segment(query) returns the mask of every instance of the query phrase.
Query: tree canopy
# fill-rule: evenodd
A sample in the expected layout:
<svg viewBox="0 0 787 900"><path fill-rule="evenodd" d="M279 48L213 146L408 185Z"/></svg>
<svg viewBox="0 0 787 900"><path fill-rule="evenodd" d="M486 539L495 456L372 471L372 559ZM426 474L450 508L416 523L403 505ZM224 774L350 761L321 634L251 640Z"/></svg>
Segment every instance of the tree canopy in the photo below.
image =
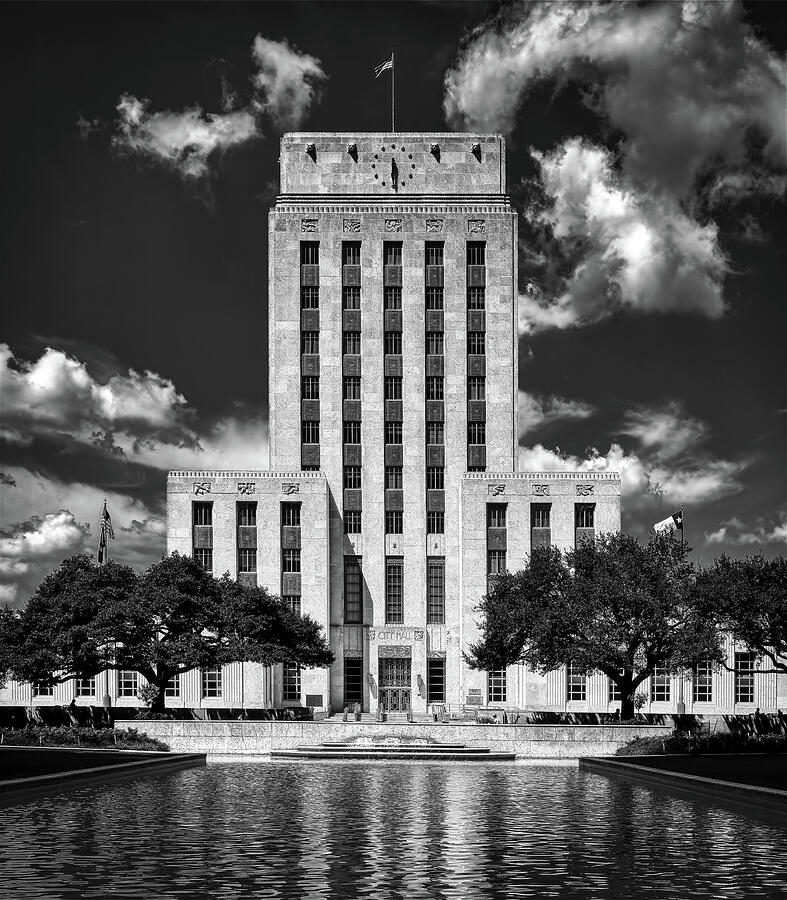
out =
<svg viewBox="0 0 787 900"><path fill-rule="evenodd" d="M609 534L583 543L566 553L556 548L535 548L524 570L495 577L490 593L481 602L481 639L470 647L467 659L472 667L491 671L520 661L543 673L571 663L581 671L601 670L620 688L622 718L633 717L635 689L660 666L672 673L683 671L705 660L722 661L721 638L712 619L706 618L697 592L695 569L687 558L690 548L670 534L653 535L646 545L626 534Z"/></svg>
<svg viewBox="0 0 787 900"><path fill-rule="evenodd" d="M769 662L760 670L787 674L787 559L781 556L768 559L760 554L737 559L722 555L699 574L699 584L707 616L716 619L721 630L731 634L736 641L747 646Z"/></svg>
<svg viewBox="0 0 787 900"><path fill-rule="evenodd" d="M308 667L328 666L334 659L319 625L307 616L298 616L283 602L260 587L243 586L226 576L218 581L190 557L172 553L140 575L127 566L112 561L98 567L87 554L66 558L58 569L45 578L22 611L4 613L8 620L0 647L0 669L19 679L51 685L77 677L88 677L108 669L135 670L157 689L152 708L163 710L166 685L171 678L199 667L210 668L229 663L253 661L266 665L285 661Z"/></svg>

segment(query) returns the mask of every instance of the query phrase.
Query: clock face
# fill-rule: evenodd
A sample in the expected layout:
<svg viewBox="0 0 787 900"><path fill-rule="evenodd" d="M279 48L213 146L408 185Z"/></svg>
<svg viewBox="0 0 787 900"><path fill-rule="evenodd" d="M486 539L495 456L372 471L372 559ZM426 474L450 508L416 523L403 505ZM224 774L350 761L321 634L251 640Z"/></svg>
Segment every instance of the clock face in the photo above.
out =
<svg viewBox="0 0 787 900"><path fill-rule="evenodd" d="M382 144L371 152L369 162L371 174L381 189L386 189L398 192L400 188L404 188L412 178L416 167L412 155L404 145L390 144Z"/></svg>

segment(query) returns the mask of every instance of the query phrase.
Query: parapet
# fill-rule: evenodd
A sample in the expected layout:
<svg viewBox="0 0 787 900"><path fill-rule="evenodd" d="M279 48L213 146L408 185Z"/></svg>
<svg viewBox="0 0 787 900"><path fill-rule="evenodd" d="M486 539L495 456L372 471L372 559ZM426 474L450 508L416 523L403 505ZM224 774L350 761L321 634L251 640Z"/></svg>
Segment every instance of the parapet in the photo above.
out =
<svg viewBox="0 0 787 900"><path fill-rule="evenodd" d="M408 199L467 197L482 199L498 199L505 194L505 143L502 135L453 133L287 133L281 138L280 161L281 199L312 199L327 195L337 195L402 202Z"/></svg>

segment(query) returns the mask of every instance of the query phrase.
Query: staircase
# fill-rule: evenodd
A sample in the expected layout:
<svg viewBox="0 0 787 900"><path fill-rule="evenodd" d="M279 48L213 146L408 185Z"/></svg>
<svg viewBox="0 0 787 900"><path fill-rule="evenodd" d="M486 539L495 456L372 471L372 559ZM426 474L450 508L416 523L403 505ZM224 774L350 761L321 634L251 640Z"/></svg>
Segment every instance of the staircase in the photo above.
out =
<svg viewBox="0 0 787 900"><path fill-rule="evenodd" d="M424 741L405 741L394 738L373 742L358 741L334 742L326 742L316 745L307 745L289 749L271 750L271 756L275 758L306 759L419 760L440 760L448 762L465 761L509 761L515 759L515 753L495 751L482 747L469 747L463 744L451 744L431 743Z"/></svg>

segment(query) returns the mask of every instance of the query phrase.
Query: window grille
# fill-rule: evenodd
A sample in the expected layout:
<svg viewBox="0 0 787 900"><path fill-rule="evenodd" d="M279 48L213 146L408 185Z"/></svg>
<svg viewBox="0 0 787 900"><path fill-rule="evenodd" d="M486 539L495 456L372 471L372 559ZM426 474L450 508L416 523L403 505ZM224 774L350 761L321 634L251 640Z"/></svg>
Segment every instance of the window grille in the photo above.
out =
<svg viewBox="0 0 787 900"><path fill-rule="evenodd" d="M212 510L213 506L212 502L193 502L193 524L196 526L212 526Z"/></svg>
<svg viewBox="0 0 787 900"><path fill-rule="evenodd" d="M618 684L608 677L608 702L612 702L621 701L622 697L620 688Z"/></svg>
<svg viewBox="0 0 787 900"><path fill-rule="evenodd" d="M398 376L386 376L384 382L385 400L402 400L402 377Z"/></svg>
<svg viewBox="0 0 787 900"><path fill-rule="evenodd" d="M345 421L343 424L343 442L346 444L361 444L361 423L357 421Z"/></svg>
<svg viewBox="0 0 787 900"><path fill-rule="evenodd" d="M445 558L432 557L427 559L427 623L439 624L445 622Z"/></svg>
<svg viewBox="0 0 787 900"><path fill-rule="evenodd" d="M506 669L500 669L487 672L487 694L489 703L500 702L506 702Z"/></svg>
<svg viewBox="0 0 787 900"><path fill-rule="evenodd" d="M401 355L402 351L402 334L400 331L390 332L391 331L385 333L384 342L385 350L385 354L392 355Z"/></svg>
<svg viewBox="0 0 787 900"><path fill-rule="evenodd" d="M283 666L282 678L283 684L282 696L284 701L300 701L301 695L301 671L299 665L292 663L285 663Z"/></svg>
<svg viewBox="0 0 787 900"><path fill-rule="evenodd" d="M444 309L444 289L440 287L428 287L426 290L426 309L432 311L440 311Z"/></svg>
<svg viewBox="0 0 787 900"><path fill-rule="evenodd" d="M486 424L485 422L470 422L468 425L468 443L471 445L481 445L485 444L486 440L485 432Z"/></svg>
<svg viewBox="0 0 787 900"><path fill-rule="evenodd" d="M287 573L299 573L301 570L301 553L300 549L294 548L282 548L282 572Z"/></svg>
<svg viewBox="0 0 787 900"><path fill-rule="evenodd" d="M319 288L316 286L301 286L301 308L304 310L311 310L319 308Z"/></svg>
<svg viewBox="0 0 787 900"><path fill-rule="evenodd" d="M671 693L671 677L665 665L657 665L654 669L653 673L651 677L650 696L651 702L669 702Z"/></svg>
<svg viewBox="0 0 787 900"><path fill-rule="evenodd" d="M427 514L427 534L444 534L445 516L443 511L429 511Z"/></svg>
<svg viewBox="0 0 787 900"><path fill-rule="evenodd" d="M713 698L713 666L711 660L704 660L696 664L693 671L692 685L693 683L693 702L712 702Z"/></svg>
<svg viewBox="0 0 787 900"><path fill-rule="evenodd" d="M300 259L301 265L319 265L319 242L309 242L305 241L301 242L300 251Z"/></svg>
<svg viewBox="0 0 787 900"><path fill-rule="evenodd" d="M436 355L440 356L444 355L444 336L442 332L427 332L426 337L426 351L427 355Z"/></svg>
<svg viewBox="0 0 787 900"><path fill-rule="evenodd" d="M550 528L551 510L551 504L534 504L531 504L531 528Z"/></svg>
<svg viewBox="0 0 787 900"><path fill-rule="evenodd" d="M476 265L485 266L485 243L481 242L467 242L467 265Z"/></svg>
<svg viewBox="0 0 787 900"><path fill-rule="evenodd" d="M402 489L402 476L403 470L402 466L385 466L385 488L400 490Z"/></svg>
<svg viewBox="0 0 787 900"><path fill-rule="evenodd" d="M256 502L238 502L236 510L237 516L237 522L238 526L253 527L257 525L257 506Z"/></svg>
<svg viewBox="0 0 787 900"><path fill-rule="evenodd" d="M361 378L358 376L343 376L343 399L348 400L361 400Z"/></svg>
<svg viewBox="0 0 787 900"><path fill-rule="evenodd" d="M360 534L362 530L362 510L345 510L344 515L344 533L349 534Z"/></svg>
<svg viewBox="0 0 787 900"><path fill-rule="evenodd" d="M426 265L431 266L443 266L443 244L435 242L427 242L425 246L426 261Z"/></svg>
<svg viewBox="0 0 787 900"><path fill-rule="evenodd" d="M444 445L444 422L427 422L427 444L432 445Z"/></svg>
<svg viewBox="0 0 787 900"><path fill-rule="evenodd" d="M754 678L756 662L756 655L752 652L736 652L735 657L735 703L754 703Z"/></svg>
<svg viewBox="0 0 787 900"><path fill-rule="evenodd" d="M386 603L385 612L386 623L392 624L403 623L404 619L403 596L403 557L387 557L386 562Z"/></svg>
<svg viewBox="0 0 787 900"><path fill-rule="evenodd" d="M444 467L427 467L426 471L427 479L427 490L444 490Z"/></svg>
<svg viewBox="0 0 787 900"><path fill-rule="evenodd" d="M361 307L361 300L360 287L356 286L345 286L342 291L343 305L343 309L348 310L359 310Z"/></svg>
<svg viewBox="0 0 787 900"><path fill-rule="evenodd" d="M487 504L487 528L506 528L507 504Z"/></svg>
<svg viewBox="0 0 787 900"><path fill-rule="evenodd" d="M239 573L251 573L257 571L257 553L256 548L238 548L238 554L237 567Z"/></svg>
<svg viewBox="0 0 787 900"><path fill-rule="evenodd" d="M319 354L319 332L311 331L304 331L301 335L301 352L304 354Z"/></svg>
<svg viewBox="0 0 787 900"><path fill-rule="evenodd" d="M387 310L402 310L402 287L386 287L384 290L384 308Z"/></svg>
<svg viewBox="0 0 787 900"><path fill-rule="evenodd" d="M361 246L360 242L343 242L342 247L342 265L352 265L356 266L360 265L361 251Z"/></svg>
<svg viewBox="0 0 787 900"><path fill-rule="evenodd" d="M361 466L353 466L344 466L344 489L361 489Z"/></svg>
<svg viewBox="0 0 787 900"><path fill-rule="evenodd" d="M361 562L360 558L347 555L344 559L344 621L348 624L362 624L362 591Z"/></svg>
<svg viewBox="0 0 787 900"><path fill-rule="evenodd" d="M138 675L137 671L123 670L118 671L118 696L123 697L136 697L138 690Z"/></svg>
<svg viewBox="0 0 787 900"><path fill-rule="evenodd" d="M470 376L468 379L468 400L485 400L485 376Z"/></svg>
<svg viewBox="0 0 787 900"><path fill-rule="evenodd" d="M473 355L485 355L485 332L474 331L472 332L468 332L468 354Z"/></svg>
<svg viewBox="0 0 787 900"><path fill-rule="evenodd" d="M319 376L302 376L302 399L307 400L319 400Z"/></svg>
<svg viewBox="0 0 787 900"><path fill-rule="evenodd" d="M201 565L207 572L212 572L213 553L212 548L194 548L193 557L197 563Z"/></svg>
<svg viewBox="0 0 787 900"><path fill-rule="evenodd" d="M387 510L385 513L385 534L403 534L403 512L400 510Z"/></svg>
<svg viewBox="0 0 787 900"><path fill-rule="evenodd" d="M281 522L282 526L291 527L301 527L301 503L282 503L281 508Z"/></svg>
<svg viewBox="0 0 787 900"><path fill-rule="evenodd" d="M360 332L343 332L343 350L344 354L349 354L356 355L361 353L361 337Z"/></svg>
<svg viewBox="0 0 787 900"><path fill-rule="evenodd" d="M384 245L384 265L389 266L402 266L402 244L397 242L386 242Z"/></svg>
<svg viewBox="0 0 787 900"><path fill-rule="evenodd" d="M302 443L307 444L315 444L320 442L320 421L303 421L301 427L301 435Z"/></svg>
<svg viewBox="0 0 787 900"><path fill-rule="evenodd" d="M386 422L384 427L385 435L385 443L389 445L402 445L402 422Z"/></svg>
<svg viewBox="0 0 787 900"><path fill-rule="evenodd" d="M568 701L585 701L587 698L587 675L575 663L571 662L567 668L567 692L566 696Z"/></svg>
<svg viewBox="0 0 787 900"><path fill-rule="evenodd" d="M468 287L468 309L473 310L485 310L485 287Z"/></svg>
<svg viewBox="0 0 787 900"><path fill-rule="evenodd" d="M426 381L426 400L444 400L444 378L441 376L427 376Z"/></svg>
<svg viewBox="0 0 787 900"><path fill-rule="evenodd" d="M427 703L436 703L445 702L446 697L445 692L445 659L439 658L429 658L427 661Z"/></svg>
<svg viewBox="0 0 787 900"><path fill-rule="evenodd" d="M595 504L575 504L575 526L578 528L594 528L594 520Z"/></svg>

